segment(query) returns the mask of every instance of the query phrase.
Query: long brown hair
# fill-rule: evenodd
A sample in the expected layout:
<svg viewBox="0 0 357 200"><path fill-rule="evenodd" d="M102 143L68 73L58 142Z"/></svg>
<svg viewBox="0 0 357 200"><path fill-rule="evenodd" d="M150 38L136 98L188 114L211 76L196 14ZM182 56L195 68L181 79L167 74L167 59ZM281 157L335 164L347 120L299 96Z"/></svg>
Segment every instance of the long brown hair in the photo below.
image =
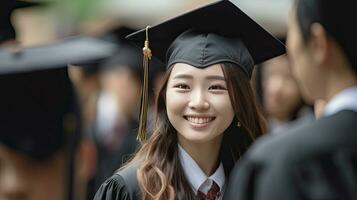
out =
<svg viewBox="0 0 357 200"><path fill-rule="evenodd" d="M169 121L167 114L165 96L167 83L171 73L172 67L168 69L165 78L165 82L161 88L156 101L156 119L154 132L147 142L144 143L135 156L127 165L139 163L137 175L142 197L143 200L160 200L165 199L192 200L196 198L187 179L181 166L178 154L178 143L176 131ZM235 112L235 118L229 128L225 131L220 152L220 158L223 163L225 170L227 176L233 165L240 157L254 140L265 132L266 128L266 123L256 104L254 94L250 85L249 78L240 68L233 64L228 63L221 64L227 84L228 90L233 108ZM239 120L241 127L236 127Z"/></svg>

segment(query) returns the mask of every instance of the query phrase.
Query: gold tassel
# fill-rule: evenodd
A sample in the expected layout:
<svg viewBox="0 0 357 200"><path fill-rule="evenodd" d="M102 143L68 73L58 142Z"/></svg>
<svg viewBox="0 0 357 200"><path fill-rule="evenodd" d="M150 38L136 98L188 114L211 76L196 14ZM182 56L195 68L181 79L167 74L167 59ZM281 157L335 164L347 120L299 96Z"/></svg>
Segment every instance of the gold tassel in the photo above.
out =
<svg viewBox="0 0 357 200"><path fill-rule="evenodd" d="M152 55L149 45L148 31L150 27L148 25L146 28L146 38L143 50L143 64L144 74L142 92L141 100L140 119L139 126L139 130L137 138L138 141L142 142L146 140L146 130L147 120L148 100L148 91L149 61L151 59Z"/></svg>

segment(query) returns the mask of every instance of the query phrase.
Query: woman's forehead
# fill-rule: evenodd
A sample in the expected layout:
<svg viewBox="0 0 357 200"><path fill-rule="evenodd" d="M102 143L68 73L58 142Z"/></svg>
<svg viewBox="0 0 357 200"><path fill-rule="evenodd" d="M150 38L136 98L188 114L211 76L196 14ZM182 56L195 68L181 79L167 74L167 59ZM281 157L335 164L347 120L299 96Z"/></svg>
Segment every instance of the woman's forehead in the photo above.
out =
<svg viewBox="0 0 357 200"><path fill-rule="evenodd" d="M206 78L215 78L219 79L219 77L224 78L224 74L222 68L220 64L215 64L205 68L198 68L188 64L184 63L177 63L172 66L171 76L170 74L170 79L187 78L197 78L201 77Z"/></svg>

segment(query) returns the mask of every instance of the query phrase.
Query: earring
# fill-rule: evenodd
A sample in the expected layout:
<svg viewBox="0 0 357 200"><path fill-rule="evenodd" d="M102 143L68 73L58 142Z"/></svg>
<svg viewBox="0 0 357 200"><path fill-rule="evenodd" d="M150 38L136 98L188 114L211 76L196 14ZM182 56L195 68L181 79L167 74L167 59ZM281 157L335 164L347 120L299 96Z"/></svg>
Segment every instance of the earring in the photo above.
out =
<svg viewBox="0 0 357 200"><path fill-rule="evenodd" d="M237 127L241 127L241 123L238 121L237 123Z"/></svg>

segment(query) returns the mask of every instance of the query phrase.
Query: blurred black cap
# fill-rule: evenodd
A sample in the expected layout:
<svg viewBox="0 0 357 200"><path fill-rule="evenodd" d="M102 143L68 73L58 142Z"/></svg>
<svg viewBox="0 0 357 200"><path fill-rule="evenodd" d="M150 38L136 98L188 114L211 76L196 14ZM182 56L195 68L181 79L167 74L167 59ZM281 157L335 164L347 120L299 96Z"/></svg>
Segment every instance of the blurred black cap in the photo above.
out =
<svg viewBox="0 0 357 200"><path fill-rule="evenodd" d="M76 65L81 65L83 66L98 63L112 56L117 49L117 45L100 39L84 36L76 36L70 37L49 44L23 48L19 49L6 49L4 48L0 49L0 74L8 73L12 73L28 71L33 71L39 69L48 69L66 66L69 64Z"/></svg>
<svg viewBox="0 0 357 200"><path fill-rule="evenodd" d="M66 143L66 137L76 134L76 130L79 123L76 110L75 99L72 86L69 80L66 68L56 68L58 69L42 70L32 72L18 73L4 75L0 75L0 89L1 93L0 104L0 132L1 130L0 142L7 146L27 155L35 159L44 159L50 156Z"/></svg>
<svg viewBox="0 0 357 200"><path fill-rule="evenodd" d="M67 64L74 64L91 63L107 57L111 55L110 45L105 42L93 39L80 37L68 39L63 41L46 45L22 49L16 53L12 52L7 49L0 49L0 89L1 93L0 104L0 143L12 148L33 158L41 160L48 158L59 149L65 145L69 138L79 137L80 129L79 113L76 96L69 78L67 68Z"/></svg>

